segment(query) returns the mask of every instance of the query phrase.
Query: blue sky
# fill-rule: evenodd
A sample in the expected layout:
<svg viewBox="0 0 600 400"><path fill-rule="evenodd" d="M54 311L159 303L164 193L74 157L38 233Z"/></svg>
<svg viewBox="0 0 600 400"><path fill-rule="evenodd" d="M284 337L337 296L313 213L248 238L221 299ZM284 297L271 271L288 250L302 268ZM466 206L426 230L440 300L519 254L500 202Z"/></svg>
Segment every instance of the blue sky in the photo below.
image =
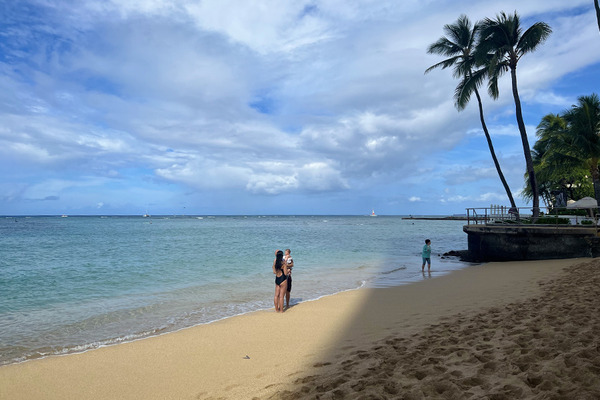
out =
<svg viewBox="0 0 600 400"><path fill-rule="evenodd" d="M600 37L591 0L520 0L516 1L428 0L385 1L297 0L212 1L126 0L87 1L21 0L0 2L0 214L283 214L367 214L374 208L378 214L460 214L467 208L508 203L482 135L475 100L460 114L453 106L454 79L448 69L422 73L442 58L426 53L427 46L443 35L443 24L453 23L462 12L473 21L517 10L525 28L540 20L550 24L554 34L535 52L524 56L518 67L519 89L531 146L535 141L535 128L544 114L560 112L576 102L578 96L600 92ZM508 75L504 76L497 102L483 95L485 114L500 162L519 206L528 204L518 195L523 188L525 167Z"/></svg>

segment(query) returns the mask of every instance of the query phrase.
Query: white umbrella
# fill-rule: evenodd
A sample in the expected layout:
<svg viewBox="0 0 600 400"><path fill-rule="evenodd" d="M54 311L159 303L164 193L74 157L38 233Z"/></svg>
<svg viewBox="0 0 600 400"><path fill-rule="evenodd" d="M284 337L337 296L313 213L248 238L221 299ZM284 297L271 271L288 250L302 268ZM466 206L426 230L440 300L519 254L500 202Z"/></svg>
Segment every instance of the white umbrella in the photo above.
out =
<svg viewBox="0 0 600 400"><path fill-rule="evenodd" d="M594 198L590 197L585 197L573 203L567 205L568 210L569 209L586 209L595 208L599 207L597 202Z"/></svg>

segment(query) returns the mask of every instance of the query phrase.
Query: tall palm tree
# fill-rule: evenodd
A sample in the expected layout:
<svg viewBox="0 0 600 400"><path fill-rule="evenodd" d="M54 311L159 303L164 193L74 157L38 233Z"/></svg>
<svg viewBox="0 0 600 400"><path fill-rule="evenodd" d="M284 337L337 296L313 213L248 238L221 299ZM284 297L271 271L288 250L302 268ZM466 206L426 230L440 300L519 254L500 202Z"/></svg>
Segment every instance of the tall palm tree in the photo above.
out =
<svg viewBox="0 0 600 400"><path fill-rule="evenodd" d="M522 141L528 176L533 193L533 217L535 221L539 214L539 196L529 143L522 113L521 104L518 92L517 77L516 71L518 62L522 56L535 50L541 43L545 41L552 31L547 23L539 22L534 24L523 33L518 14L508 15L502 12L494 20L487 18L481 23L481 35L482 39L479 44L477 52L480 60L486 60L489 67L488 71L490 78L488 88L489 93L493 98L498 98L498 79L505 71L510 70L512 82L512 89L516 110L517 123Z"/></svg>
<svg viewBox="0 0 600 400"><path fill-rule="evenodd" d="M476 67L474 53L478 38L479 24L472 25L466 15L461 15L455 23L444 25L445 35L429 46L428 53L450 57L426 69L425 74L436 68L443 68L454 67L453 77L462 79L455 91L455 105L459 111L463 110L469 101L472 93L476 95L478 101L480 120L495 167L509 199L512 208L516 210L516 205L509 187L503 174L494 149L492 141L485 122L481 98L477 88L485 76L485 70L473 71Z"/></svg>
<svg viewBox="0 0 600 400"><path fill-rule="evenodd" d="M564 117L567 123L569 133L571 137L574 152L579 158L589 169L592 179L594 187L594 194L597 201L600 201L600 172L598 166L600 159L600 100L597 94L593 94L589 96L582 96L578 98L578 104L571 107L571 109L565 112Z"/></svg>

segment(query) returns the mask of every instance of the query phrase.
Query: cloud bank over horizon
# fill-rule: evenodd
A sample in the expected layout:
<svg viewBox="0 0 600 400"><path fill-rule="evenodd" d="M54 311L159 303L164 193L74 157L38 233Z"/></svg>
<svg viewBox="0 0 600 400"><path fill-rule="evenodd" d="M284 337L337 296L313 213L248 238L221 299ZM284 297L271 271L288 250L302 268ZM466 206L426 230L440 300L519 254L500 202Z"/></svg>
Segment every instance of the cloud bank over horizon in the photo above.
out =
<svg viewBox="0 0 600 400"><path fill-rule="evenodd" d="M454 108L452 96L457 82L446 69L424 74L424 70L442 59L426 53L427 46L443 35L443 25L454 22L462 12L473 21L517 10L525 28L538 20L550 24L554 33L536 52L525 55L518 65L519 89L531 144L535 143L535 128L544 114L566 110L579 96L600 92L600 40L593 7L586 0L506 1L499 10L496 2L392 1L225 1L117 0L103 2L83 1L25 0L2 5L0 45L0 182L0 214L207 214L368 214L373 207L380 214L462 214L465 208L507 203L481 131L475 101L460 113ZM485 115L500 161L514 194L523 188L525 167L515 119L509 76L503 77L497 102L484 96Z"/></svg>

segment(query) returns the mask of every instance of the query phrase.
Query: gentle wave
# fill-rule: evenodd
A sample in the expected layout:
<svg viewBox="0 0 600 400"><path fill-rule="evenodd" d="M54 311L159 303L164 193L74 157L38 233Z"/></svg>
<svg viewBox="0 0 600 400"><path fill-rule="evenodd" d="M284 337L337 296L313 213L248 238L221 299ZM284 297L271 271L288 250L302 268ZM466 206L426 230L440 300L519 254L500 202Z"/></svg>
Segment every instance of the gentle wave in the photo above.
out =
<svg viewBox="0 0 600 400"><path fill-rule="evenodd" d="M394 273L400 271L406 270L407 268L406 266L402 266L388 271L384 271L380 272L381 275L385 275Z"/></svg>
<svg viewBox="0 0 600 400"><path fill-rule="evenodd" d="M97 341L88 343L62 347L42 347L33 349L29 349L24 347L0 347L0 354L2 354L4 359L0 361L0 365L16 364L54 356L62 356L72 354L84 353L93 350L163 335L212 323L256 312L269 310L273 308L265 304L264 308L253 308L246 311L236 312L237 307L230 307L231 312L220 317L191 325L183 318L178 321L174 320L166 326L145 331ZM326 297L349 291L356 290L367 286L367 281L362 281L357 287L342 290L338 292L323 294L313 298L303 299L291 297L290 302L292 307L302 303L316 301ZM198 315L203 315L202 311L197 311L189 313L189 316Z"/></svg>
<svg viewBox="0 0 600 400"><path fill-rule="evenodd" d="M141 217L40 217L0 219L0 318L0 365L89 350L158 335L247 313L272 308L274 288L271 266L275 248L291 248L295 261L292 302L297 304L359 287L386 287L409 283L422 279L419 252L424 238L431 237L436 250L446 251L466 248L466 237L459 222L433 222L408 224L399 217L370 217L304 216L287 217L255 216L224 217L220 216L152 217L151 222ZM464 266L434 257L434 275Z"/></svg>

